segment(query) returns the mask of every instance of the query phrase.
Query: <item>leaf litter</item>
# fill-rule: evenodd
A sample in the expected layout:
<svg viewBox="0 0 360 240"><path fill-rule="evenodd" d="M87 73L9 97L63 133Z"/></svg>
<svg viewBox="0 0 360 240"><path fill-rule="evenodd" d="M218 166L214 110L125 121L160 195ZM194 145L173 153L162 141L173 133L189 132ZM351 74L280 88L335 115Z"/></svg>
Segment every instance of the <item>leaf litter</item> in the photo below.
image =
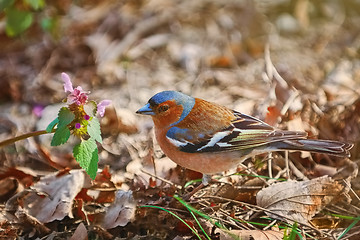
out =
<svg viewBox="0 0 360 240"><path fill-rule="evenodd" d="M268 210L267 215L273 218L284 220L292 224L296 222L308 225L313 216L322 210L327 205L334 200L334 198L338 199L343 192L344 187L327 176L323 176L315 179L300 182L296 181L288 181L271 185L268 187L264 188L257 193L256 199L257 205Z"/></svg>

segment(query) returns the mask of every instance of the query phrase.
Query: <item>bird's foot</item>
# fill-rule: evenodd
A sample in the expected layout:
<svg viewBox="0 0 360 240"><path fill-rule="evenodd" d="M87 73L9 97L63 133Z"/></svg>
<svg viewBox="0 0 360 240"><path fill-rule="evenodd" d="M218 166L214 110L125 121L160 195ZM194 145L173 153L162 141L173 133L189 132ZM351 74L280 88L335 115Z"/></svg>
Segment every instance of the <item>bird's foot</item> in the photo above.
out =
<svg viewBox="0 0 360 240"><path fill-rule="evenodd" d="M183 199L186 201L190 199L193 195L203 188L207 186L212 180L211 176L209 175L203 174L202 181L202 183L196 187L190 192L184 195L183 194Z"/></svg>

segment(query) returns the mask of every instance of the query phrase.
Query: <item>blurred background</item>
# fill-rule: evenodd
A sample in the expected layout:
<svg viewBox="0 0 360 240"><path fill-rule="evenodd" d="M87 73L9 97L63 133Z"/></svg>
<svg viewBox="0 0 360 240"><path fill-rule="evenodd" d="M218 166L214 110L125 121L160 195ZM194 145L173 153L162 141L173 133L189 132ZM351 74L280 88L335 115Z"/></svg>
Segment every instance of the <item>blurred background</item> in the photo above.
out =
<svg viewBox="0 0 360 240"><path fill-rule="evenodd" d="M117 1L46 1L10 0L1 2L0 47L0 139L44 128L57 115L58 104L65 98L60 73L65 72L72 76L73 84L91 92L90 98L94 100L111 99L113 103L102 123L105 145L116 157L112 158L106 153L100 164L112 163L112 167L119 170L132 158L122 141L137 141L129 134L135 134L138 139L151 128L151 120L134 114L154 94L163 90L177 90L193 96L216 102L245 113L252 114L278 127L302 129L314 136L356 142L359 138L359 107L360 59L360 0L335 1L283 0L279 1L257 0L236 0L216 1L210 0L188 1L155 0ZM38 149L38 142L24 143L14 149L1 150L1 165L12 166L42 162ZM48 144L45 137L40 146ZM43 151L58 151L47 147ZM26 152L31 157L23 157Z"/></svg>

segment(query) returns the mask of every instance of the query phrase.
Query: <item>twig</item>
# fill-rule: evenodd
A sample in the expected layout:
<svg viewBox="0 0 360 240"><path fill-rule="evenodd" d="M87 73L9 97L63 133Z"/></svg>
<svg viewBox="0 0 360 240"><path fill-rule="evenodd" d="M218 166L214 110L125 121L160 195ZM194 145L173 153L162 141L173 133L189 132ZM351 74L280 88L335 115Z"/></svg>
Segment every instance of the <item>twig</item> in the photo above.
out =
<svg viewBox="0 0 360 240"><path fill-rule="evenodd" d="M264 208L254 205L244 202L237 201L232 199L225 198L217 196L204 196L201 198L212 198L219 199L225 201L230 201L234 203L241 204L246 206L255 208L261 210L265 212L267 212L287 220L294 221L293 219L287 217L272 211L265 208ZM301 225L303 225L321 234L327 235L327 234L316 228L312 226L307 224L301 223Z"/></svg>
<svg viewBox="0 0 360 240"><path fill-rule="evenodd" d="M262 229L263 231L267 230L275 224L277 220L275 220L273 221L267 225L267 226Z"/></svg>
<svg viewBox="0 0 360 240"><path fill-rule="evenodd" d="M288 162L293 174L297 177L301 179L306 180L308 179L295 165L292 161L289 160Z"/></svg>
<svg viewBox="0 0 360 240"><path fill-rule="evenodd" d="M283 106L283 107L280 112L281 115L283 115L287 112L291 105L299 95L299 91L294 88L293 89L293 90L291 94Z"/></svg>
<svg viewBox="0 0 360 240"><path fill-rule="evenodd" d="M289 152L287 151L285 151L285 157L286 171L287 179L290 179L290 175L289 162Z"/></svg>
<svg viewBox="0 0 360 240"><path fill-rule="evenodd" d="M179 190L183 189L182 188L182 187L172 182L161 177L155 175L151 173L146 171L147 170L141 169L142 172L148 175L150 175L150 176L162 181L176 187Z"/></svg>
<svg viewBox="0 0 360 240"><path fill-rule="evenodd" d="M50 233L51 231L51 230L38 220L35 217L31 216L25 212L26 211L20 208L19 208L15 214L16 218L17 217L20 224L24 224L24 225L28 224L36 229L37 232L41 235L46 235Z"/></svg>
<svg viewBox="0 0 360 240"><path fill-rule="evenodd" d="M360 200L360 198L356 192L352 189L351 185L348 181L343 179L344 184L345 184L354 195L357 199L359 202Z"/></svg>
<svg viewBox="0 0 360 240"><path fill-rule="evenodd" d="M286 168L281 170L273 177L274 178L268 180L269 185L275 182L277 182L280 177L286 172Z"/></svg>
<svg viewBox="0 0 360 240"><path fill-rule="evenodd" d="M42 131L37 131L29 133L28 133L21 135L5 140L1 142L0 143L0 148L5 146L8 145L12 144L18 141L26 139L30 137L33 137L49 133L45 130L40 130Z"/></svg>
<svg viewBox="0 0 360 240"><path fill-rule="evenodd" d="M258 175L257 173L250 169L251 168L244 165L245 164L240 163L239 166L241 166L243 169L242 170L249 174L251 174L255 176ZM268 186L269 184L265 179L261 178L259 179L262 181Z"/></svg>
<svg viewBox="0 0 360 240"><path fill-rule="evenodd" d="M220 216L214 216L214 213L217 211L214 211L214 212L210 217L215 220L217 220L220 222L226 223L232 226L243 229L249 230L251 229L240 221L230 221L225 218L223 218ZM204 211L204 209L212 209L210 206L209 208L210 202L205 200L203 201L207 204L205 204L201 202L198 202L199 205L203 206L202 210ZM230 214L226 212L226 211L222 209L223 207L218 210L225 214L225 216L231 217L230 216ZM252 226L250 223L249 226ZM255 227L252 228L255 229Z"/></svg>

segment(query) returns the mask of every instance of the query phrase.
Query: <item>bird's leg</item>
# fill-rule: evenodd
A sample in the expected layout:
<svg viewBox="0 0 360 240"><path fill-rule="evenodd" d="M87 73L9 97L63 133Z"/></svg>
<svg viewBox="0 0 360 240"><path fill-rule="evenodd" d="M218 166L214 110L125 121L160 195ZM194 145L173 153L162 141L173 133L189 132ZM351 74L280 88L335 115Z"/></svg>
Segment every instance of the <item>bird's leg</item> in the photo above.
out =
<svg viewBox="0 0 360 240"><path fill-rule="evenodd" d="M183 198L185 200L189 200L193 195L204 187L208 185L211 180L212 180L211 175L203 174L202 181L202 183L198 186L194 188L191 192L184 195Z"/></svg>
<svg viewBox="0 0 360 240"><path fill-rule="evenodd" d="M211 180L211 175L203 174L202 180L202 184L205 186L207 186Z"/></svg>

